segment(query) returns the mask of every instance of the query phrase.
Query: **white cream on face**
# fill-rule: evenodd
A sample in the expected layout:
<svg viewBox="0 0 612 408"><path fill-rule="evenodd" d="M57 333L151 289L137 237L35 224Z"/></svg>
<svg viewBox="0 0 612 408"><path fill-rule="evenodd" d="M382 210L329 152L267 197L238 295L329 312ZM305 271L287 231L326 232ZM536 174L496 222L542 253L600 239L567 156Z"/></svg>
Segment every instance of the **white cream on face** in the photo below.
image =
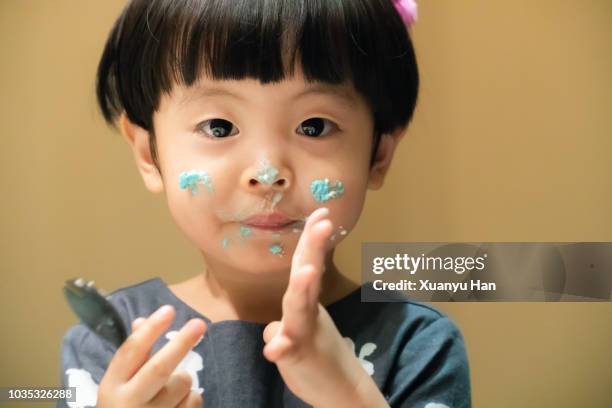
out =
<svg viewBox="0 0 612 408"><path fill-rule="evenodd" d="M233 210L230 203L219 203L216 215L221 221L238 223L237 230L225 234L219 245L227 250L237 243L243 244L250 239L270 239L268 253L282 257L284 253L281 236L289 234L301 234L309 215L301 215L289 214L292 218L300 220L290 231L264 231L255 229L258 233L254 235L254 228L240 223L252 215L264 212L272 212L276 206L283 198L283 192L270 190L269 193L244 205L240 205L238 210ZM198 193L198 184L205 186L210 193L214 193L211 176L205 171L197 169L192 169L181 173L179 177L179 188L188 189L194 195ZM324 202L333 198L340 198L344 192L344 187L341 181L330 184L328 178L313 181L310 187L312 196L319 202ZM258 159L256 176L257 180L264 184L271 184L276 182L279 172L266 157ZM334 242L338 233L345 236L347 232L341 225L331 235L328 239Z"/></svg>
<svg viewBox="0 0 612 408"><path fill-rule="evenodd" d="M280 191L273 191L271 188L269 192L261 197L243 205L235 206L239 209L235 209L232 205L225 203L224 208L217 210L217 216L221 221L230 222L238 222L243 221L253 215L258 213L273 212L278 203L283 199L284 192ZM277 180L279 173L278 169L264 155L257 158L256 169L256 179L263 184L272 184ZM303 216L292 214L287 214L291 217L297 219L303 218Z"/></svg>
<svg viewBox="0 0 612 408"><path fill-rule="evenodd" d="M275 167L264 157L259 160L258 165L258 170L256 176L257 180L265 184L273 184L276 180L278 176L279 172L277 168Z"/></svg>
<svg viewBox="0 0 612 408"><path fill-rule="evenodd" d="M225 249L229 249L230 245L244 244L248 241L258 239L269 240L268 252L281 257L283 256L282 236L302 231L306 219L304 215L288 214L291 218L299 220L293 231L266 231L254 228L240 223L253 215L260 213L273 212L275 208L283 198L283 192L271 190L262 196L249 195L248 202L223 203L223 206L219 205L215 212L219 220L228 223L234 222L238 224L236 229L225 235L220 244ZM264 156L260 156L256 164L256 178L260 183L271 185L277 180L279 173L278 169Z"/></svg>
<svg viewBox="0 0 612 408"><path fill-rule="evenodd" d="M310 187L311 193L317 202L325 202L331 199L337 199L342 197L344 193L344 185L339 179L331 184L328 178L313 180ZM276 192L273 196L269 195L265 196L264 200L257 210L250 211L243 215L234 214L232 221L240 221L255 213L272 211L275 206L282 198L282 192ZM272 183L276 180L277 172L274 167L265 158L259 160L258 174L258 181L265 183ZM282 244L278 240L282 234L286 234L286 231L281 232L270 232L270 236L274 241L269 247L269 252L273 254L282 256L283 252ZM334 229L328 239L330 241L335 241L339 234L343 236L347 234L347 230L340 226ZM300 217L301 223L292 229L292 233L301 233L309 215L305 215ZM240 233L241 238L251 235L252 230L250 227L240 226Z"/></svg>

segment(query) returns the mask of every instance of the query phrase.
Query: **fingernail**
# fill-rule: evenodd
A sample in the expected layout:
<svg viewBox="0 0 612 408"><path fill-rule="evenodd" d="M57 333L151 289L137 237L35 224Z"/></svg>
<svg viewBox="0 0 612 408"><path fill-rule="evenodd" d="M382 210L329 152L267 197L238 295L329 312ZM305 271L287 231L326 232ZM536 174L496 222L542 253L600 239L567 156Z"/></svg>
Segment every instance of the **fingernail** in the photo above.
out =
<svg viewBox="0 0 612 408"><path fill-rule="evenodd" d="M152 317L157 319L158 318L167 317L165 316L169 315L172 309L172 306L168 305L163 305L154 313Z"/></svg>
<svg viewBox="0 0 612 408"><path fill-rule="evenodd" d="M317 228L325 228L325 225L328 224L332 225L332 222L328 219L324 219L317 222Z"/></svg>
<svg viewBox="0 0 612 408"><path fill-rule="evenodd" d="M311 218L318 219L323 218L328 216L329 214L329 209L326 207L320 207L311 213L311 214L309 218L310 220Z"/></svg>
<svg viewBox="0 0 612 408"><path fill-rule="evenodd" d="M202 330L204 326L204 322L200 319L196 318L191 320L185 325L187 330L192 333L195 334L201 334Z"/></svg>

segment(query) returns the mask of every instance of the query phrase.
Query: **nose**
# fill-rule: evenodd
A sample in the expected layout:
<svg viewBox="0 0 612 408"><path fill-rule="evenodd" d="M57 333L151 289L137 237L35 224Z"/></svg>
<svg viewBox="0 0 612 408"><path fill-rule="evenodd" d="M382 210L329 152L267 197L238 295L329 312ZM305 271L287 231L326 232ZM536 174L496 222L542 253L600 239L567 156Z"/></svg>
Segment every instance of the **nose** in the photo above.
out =
<svg viewBox="0 0 612 408"><path fill-rule="evenodd" d="M291 184L291 179L290 172L285 167L277 168L269 163L268 162L265 166L260 165L247 169L244 175L243 185L251 192L257 194L264 194L271 191L278 192L284 192L288 190Z"/></svg>
<svg viewBox="0 0 612 408"><path fill-rule="evenodd" d="M271 183L265 183L255 178L250 178L249 183L249 188L252 190L259 190L266 191L270 190L277 191L286 191L289 185L289 181L284 177L279 178Z"/></svg>

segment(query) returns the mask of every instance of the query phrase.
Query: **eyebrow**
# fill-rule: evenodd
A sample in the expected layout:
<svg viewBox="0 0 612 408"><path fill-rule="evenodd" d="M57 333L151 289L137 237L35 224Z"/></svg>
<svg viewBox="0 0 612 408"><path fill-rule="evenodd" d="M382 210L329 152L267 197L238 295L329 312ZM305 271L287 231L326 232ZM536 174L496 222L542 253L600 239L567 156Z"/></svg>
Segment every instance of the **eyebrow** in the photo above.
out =
<svg viewBox="0 0 612 408"><path fill-rule="evenodd" d="M312 94L328 95L339 99L345 102L351 107L355 107L356 103L355 97L345 88L322 83L316 83L313 85L307 86L305 89L295 95L293 99L298 99L304 96ZM182 108L186 103L207 97L222 96L228 96L245 102L245 98L224 88L216 87L201 87L196 90L194 94L183 98L179 104Z"/></svg>

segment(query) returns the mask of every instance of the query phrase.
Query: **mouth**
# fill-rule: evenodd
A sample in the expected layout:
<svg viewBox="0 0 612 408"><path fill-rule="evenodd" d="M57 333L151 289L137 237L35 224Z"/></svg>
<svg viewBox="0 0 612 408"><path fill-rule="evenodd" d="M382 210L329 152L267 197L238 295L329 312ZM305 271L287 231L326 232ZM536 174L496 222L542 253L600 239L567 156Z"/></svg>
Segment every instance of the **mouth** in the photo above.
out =
<svg viewBox="0 0 612 408"><path fill-rule="evenodd" d="M280 213L263 213L254 215L241 222L250 227L266 230L280 230L288 228L297 225L298 220L291 219Z"/></svg>
<svg viewBox="0 0 612 408"><path fill-rule="evenodd" d="M245 223L244 225L254 228L263 230L276 231L284 230L285 229L290 228L297 225L299 223L296 221L291 221L291 222L284 224L257 224Z"/></svg>

